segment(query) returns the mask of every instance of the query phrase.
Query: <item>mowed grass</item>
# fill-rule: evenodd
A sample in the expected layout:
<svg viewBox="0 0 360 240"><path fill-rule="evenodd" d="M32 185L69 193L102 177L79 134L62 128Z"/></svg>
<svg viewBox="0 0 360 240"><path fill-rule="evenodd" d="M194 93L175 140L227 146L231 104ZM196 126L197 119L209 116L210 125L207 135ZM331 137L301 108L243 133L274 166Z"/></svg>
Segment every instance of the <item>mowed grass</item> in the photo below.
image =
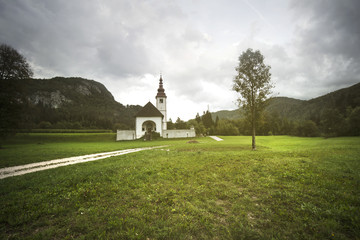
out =
<svg viewBox="0 0 360 240"><path fill-rule="evenodd" d="M20 165L68 157L79 156L87 154L106 152L140 147L155 146L161 144L161 141L144 142L140 140L136 141L126 141L116 142L116 133L28 133L26 134L18 134L5 143L0 150L0 168Z"/></svg>
<svg viewBox="0 0 360 240"><path fill-rule="evenodd" d="M97 161L74 165L0 180L1 208L1 239L221 239L360 239L360 138L334 138L330 139L275 136L273 137L257 137L258 151L251 151L251 137L223 137L224 141L217 142L209 138L197 138L198 143L189 144L186 139L170 141L154 141L146 144L170 145L168 147L119 156ZM119 148L136 145L143 146L143 142L126 142L114 143L105 140L109 146L116 143ZM94 145L103 146L101 142L94 141ZM24 154L19 150L15 156ZM59 147L66 143L59 141Z"/></svg>

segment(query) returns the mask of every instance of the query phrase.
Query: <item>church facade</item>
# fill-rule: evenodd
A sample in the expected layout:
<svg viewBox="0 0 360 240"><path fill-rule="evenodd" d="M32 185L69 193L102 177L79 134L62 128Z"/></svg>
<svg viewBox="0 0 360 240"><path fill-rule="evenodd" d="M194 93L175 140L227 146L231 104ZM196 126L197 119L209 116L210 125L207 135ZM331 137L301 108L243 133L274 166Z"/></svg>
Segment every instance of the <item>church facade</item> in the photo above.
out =
<svg viewBox="0 0 360 240"><path fill-rule="evenodd" d="M141 138L145 136L150 136L152 132L158 132L162 138L180 138L195 137L196 135L194 129L183 129L167 130L167 98L163 84L163 80L161 75L159 81L159 86L156 97L156 108L150 101L135 115L135 130L117 130L117 141L126 140L132 140Z"/></svg>

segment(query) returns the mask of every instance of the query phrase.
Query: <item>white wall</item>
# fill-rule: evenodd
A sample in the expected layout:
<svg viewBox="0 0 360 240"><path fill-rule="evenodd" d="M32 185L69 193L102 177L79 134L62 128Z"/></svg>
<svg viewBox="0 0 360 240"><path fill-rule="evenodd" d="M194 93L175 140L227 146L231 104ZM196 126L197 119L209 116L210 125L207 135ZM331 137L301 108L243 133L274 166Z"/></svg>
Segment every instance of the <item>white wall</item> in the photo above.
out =
<svg viewBox="0 0 360 240"><path fill-rule="evenodd" d="M192 137L196 137L195 129L181 129L177 130L164 130L163 133L163 138L183 138Z"/></svg>
<svg viewBox="0 0 360 240"><path fill-rule="evenodd" d="M162 120L163 124L162 128L163 130L167 130L167 98L165 97L156 97L156 108L163 114L164 118ZM162 99L162 103L160 102Z"/></svg>
<svg viewBox="0 0 360 240"><path fill-rule="evenodd" d="M146 130L145 128L145 131L142 131L142 126L144 122L148 121L152 121L155 123L156 127L156 132L160 133L160 135L161 137L163 133L162 128L162 117L136 117L136 137L137 139L142 137L145 134Z"/></svg>
<svg viewBox="0 0 360 240"><path fill-rule="evenodd" d="M127 140L132 140L136 139L135 136L136 136L135 134L135 130L117 130L117 132L116 141Z"/></svg>
<svg viewBox="0 0 360 240"><path fill-rule="evenodd" d="M196 137L196 134L194 129L190 129L168 130L162 130L160 116L159 119L153 118L147 118L139 119L136 124L140 124L140 126L136 131L134 130L117 130L117 132L116 141L129 140L133 140L137 139L141 137L145 134L145 131L142 131L142 124L146 121L150 120L156 123L156 132L159 132L162 137L165 138L187 138Z"/></svg>

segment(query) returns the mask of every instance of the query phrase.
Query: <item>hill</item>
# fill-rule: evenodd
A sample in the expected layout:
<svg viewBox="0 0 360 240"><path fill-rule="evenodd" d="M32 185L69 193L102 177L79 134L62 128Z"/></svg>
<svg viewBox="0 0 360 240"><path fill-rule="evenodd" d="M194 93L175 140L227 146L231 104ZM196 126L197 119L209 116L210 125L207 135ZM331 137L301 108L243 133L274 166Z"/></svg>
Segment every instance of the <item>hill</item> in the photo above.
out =
<svg viewBox="0 0 360 240"><path fill-rule="evenodd" d="M19 128L94 128L113 129L115 126L123 128L130 128L134 125L133 117L139 110L142 106L125 106L115 101L111 93L106 89L104 85L98 82L81 78L70 78L57 77L50 79L36 79L14 80L10 82L2 82L3 91L10 91L12 96L15 96L16 102L20 103L22 114Z"/></svg>
<svg viewBox="0 0 360 240"><path fill-rule="evenodd" d="M352 108L353 109L360 106L360 83L359 83L349 87L341 89L307 101L284 97L276 97L269 100L268 105L265 110L269 113L275 113L284 118L291 120L304 120L311 119L317 121L326 109L330 109L337 110L340 114L345 115L348 108ZM240 110L223 110L217 112L211 113L214 120L215 120L217 116L221 119L225 119L234 120L243 117Z"/></svg>
<svg viewBox="0 0 360 240"><path fill-rule="evenodd" d="M219 119L228 119L233 120L241 118L243 116L241 112L241 110L237 109L235 110L223 110L215 112L212 112L211 115L214 122L218 116Z"/></svg>

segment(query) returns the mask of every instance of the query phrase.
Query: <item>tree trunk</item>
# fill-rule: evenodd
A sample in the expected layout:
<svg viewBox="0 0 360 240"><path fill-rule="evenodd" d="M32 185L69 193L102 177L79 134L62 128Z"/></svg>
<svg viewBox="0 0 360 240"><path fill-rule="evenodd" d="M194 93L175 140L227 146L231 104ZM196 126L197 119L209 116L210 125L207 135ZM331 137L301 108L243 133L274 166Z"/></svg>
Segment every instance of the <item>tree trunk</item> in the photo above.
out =
<svg viewBox="0 0 360 240"><path fill-rule="evenodd" d="M255 126L255 118L253 114L252 119L252 150L256 150L255 133L256 135Z"/></svg>
<svg viewBox="0 0 360 240"><path fill-rule="evenodd" d="M252 89L251 92L252 97L251 101L252 99L251 108L251 115L252 131L252 150L256 150L255 135L256 131L255 133L255 120L256 122L255 115L255 96L254 89Z"/></svg>

